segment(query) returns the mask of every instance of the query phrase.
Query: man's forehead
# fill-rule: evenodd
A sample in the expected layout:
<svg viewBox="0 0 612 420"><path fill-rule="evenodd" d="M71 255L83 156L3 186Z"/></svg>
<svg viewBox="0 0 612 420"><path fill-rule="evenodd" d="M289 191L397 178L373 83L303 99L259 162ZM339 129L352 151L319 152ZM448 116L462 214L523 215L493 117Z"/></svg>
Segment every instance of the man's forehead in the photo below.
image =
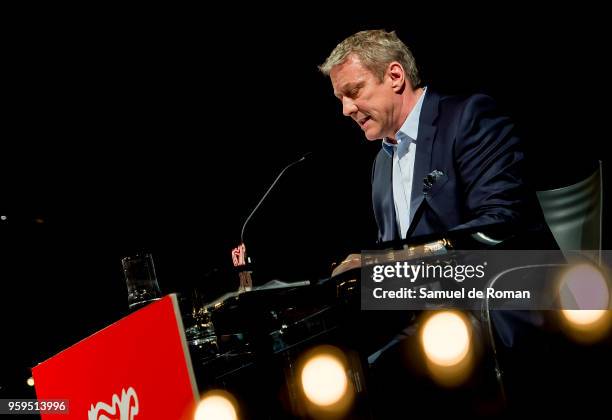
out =
<svg viewBox="0 0 612 420"><path fill-rule="evenodd" d="M330 72L330 76L332 76L347 73L347 71L355 72L365 70L365 68L357 56L350 55L340 63L332 67Z"/></svg>
<svg viewBox="0 0 612 420"><path fill-rule="evenodd" d="M333 67L330 72L330 77L334 89L334 93L352 88L355 85L365 80L367 77L372 75L370 71L362 65L358 59L353 59L349 58L343 62Z"/></svg>

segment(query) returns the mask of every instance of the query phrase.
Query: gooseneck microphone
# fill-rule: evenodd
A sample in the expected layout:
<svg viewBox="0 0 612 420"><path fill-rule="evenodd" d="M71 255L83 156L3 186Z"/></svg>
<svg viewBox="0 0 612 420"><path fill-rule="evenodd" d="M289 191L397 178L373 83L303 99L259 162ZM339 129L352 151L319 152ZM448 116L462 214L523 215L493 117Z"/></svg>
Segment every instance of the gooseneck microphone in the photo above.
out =
<svg viewBox="0 0 612 420"><path fill-rule="evenodd" d="M299 163L304 161L308 156L312 154L312 152L308 152L297 160L292 162L285 167L279 174L267 190L263 196L249 215L242 226L240 238L241 238L241 243L245 244L244 243L244 235L245 229L248 223L257 210L264 201L268 195L272 190L276 184L287 170L293 166Z"/></svg>

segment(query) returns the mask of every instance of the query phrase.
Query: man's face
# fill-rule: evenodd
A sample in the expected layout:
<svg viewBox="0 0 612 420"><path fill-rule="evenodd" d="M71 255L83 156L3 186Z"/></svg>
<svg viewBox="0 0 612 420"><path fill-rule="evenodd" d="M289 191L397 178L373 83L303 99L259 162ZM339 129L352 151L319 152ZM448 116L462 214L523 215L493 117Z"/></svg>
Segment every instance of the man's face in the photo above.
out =
<svg viewBox="0 0 612 420"><path fill-rule="evenodd" d="M399 127L396 128L395 118L397 119L395 103L397 96L393 88L391 78L385 76L382 82L370 71L362 65L357 57L350 56L345 62L332 68L330 76L335 96L342 102L343 114L352 118L360 126L368 140L376 140L385 137L394 137Z"/></svg>

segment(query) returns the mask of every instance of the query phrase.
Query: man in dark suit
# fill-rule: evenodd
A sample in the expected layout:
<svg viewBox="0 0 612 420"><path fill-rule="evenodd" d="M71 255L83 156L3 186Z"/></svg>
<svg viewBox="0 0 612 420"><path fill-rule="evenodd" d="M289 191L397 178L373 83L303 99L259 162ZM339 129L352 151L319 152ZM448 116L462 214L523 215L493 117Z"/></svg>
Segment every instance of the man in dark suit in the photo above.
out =
<svg viewBox="0 0 612 420"><path fill-rule="evenodd" d="M485 95L476 95L465 98L442 95L422 85L414 59L408 47L392 32L373 30L356 33L340 43L320 67L323 73L330 76L335 96L342 102L343 114L353 119L362 129L369 141L383 139L383 145L375 160L372 175L372 191L373 207L381 241L388 241L494 224L506 223L520 229L548 231L535 195L526 185L524 177L524 157L511 120L497 113L494 101Z"/></svg>
<svg viewBox="0 0 612 420"><path fill-rule="evenodd" d="M511 241L510 248L539 249L556 249L556 244L546 224L535 194L525 179L524 156L512 122L497 112L495 102L484 94L465 97L445 96L422 84L412 53L393 31L372 30L357 33L340 42L319 69L330 77L335 95L342 103L343 114L351 118L360 126L369 141L382 140L382 147L375 160L372 172L372 192L373 208L379 232L379 241L393 241L431 235L440 235L455 230L487 228L493 225L503 225L505 234L523 239ZM497 315L500 321L498 328L507 336L512 336L519 324L512 311ZM360 255L350 256L334 270L333 276L361 265ZM392 360L391 367L398 361L399 356ZM504 345L512 346L512 339Z"/></svg>

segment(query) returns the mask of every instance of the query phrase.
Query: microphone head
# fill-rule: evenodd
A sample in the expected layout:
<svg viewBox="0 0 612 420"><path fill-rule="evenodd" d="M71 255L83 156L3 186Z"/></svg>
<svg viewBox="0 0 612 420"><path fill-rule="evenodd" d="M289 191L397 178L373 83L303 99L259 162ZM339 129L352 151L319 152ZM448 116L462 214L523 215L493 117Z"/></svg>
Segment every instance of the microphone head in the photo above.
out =
<svg viewBox="0 0 612 420"><path fill-rule="evenodd" d="M306 153L300 158L299 162L303 161L308 157L314 153L311 151L310 151Z"/></svg>

